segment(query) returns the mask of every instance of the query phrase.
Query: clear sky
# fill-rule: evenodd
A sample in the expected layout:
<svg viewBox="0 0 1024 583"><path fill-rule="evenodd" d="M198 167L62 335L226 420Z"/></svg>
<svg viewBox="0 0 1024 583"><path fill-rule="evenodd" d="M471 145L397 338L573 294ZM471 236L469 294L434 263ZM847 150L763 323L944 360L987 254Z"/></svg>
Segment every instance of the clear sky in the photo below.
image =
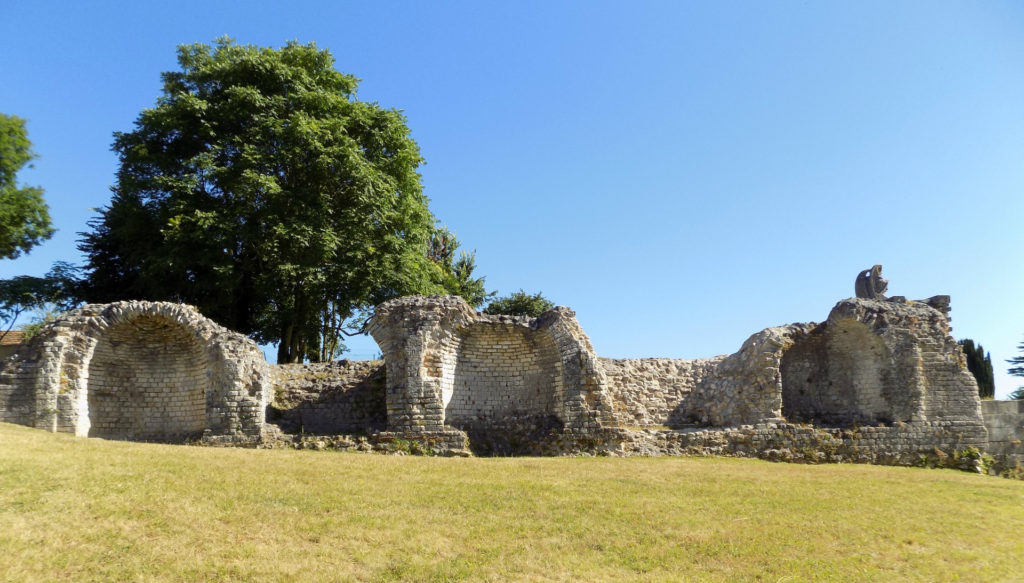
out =
<svg viewBox="0 0 1024 583"><path fill-rule="evenodd" d="M6 2L0 24L0 111L24 117L39 158L20 182L44 187L58 234L25 258L0 262L0 277L44 273L54 260L81 261L74 244L95 209L108 203L117 160L110 150L113 131L128 130L141 110L153 105L160 91L159 72L177 69L175 46L230 35L242 43L277 47L289 40L314 41L335 55L338 69L362 78L358 97L403 110L427 163L421 171L433 213L477 253L478 269L491 289L536 291L573 310L601 356L693 358L735 352L749 335L768 326L825 319L836 301L852 295L856 273L881 262L892 294L918 298L951 294L954 336L974 338L992 353L1000 397L1021 384L1004 372L1024 334L1024 6L1013 2L378 2ZM371 358L377 348L369 339L351 343L353 358Z"/></svg>

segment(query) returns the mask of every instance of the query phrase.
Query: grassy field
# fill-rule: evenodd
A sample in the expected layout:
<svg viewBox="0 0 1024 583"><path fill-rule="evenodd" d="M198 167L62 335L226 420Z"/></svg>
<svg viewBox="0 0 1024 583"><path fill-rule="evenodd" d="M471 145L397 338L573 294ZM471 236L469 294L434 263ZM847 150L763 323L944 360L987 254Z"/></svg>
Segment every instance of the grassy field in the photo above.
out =
<svg viewBox="0 0 1024 583"><path fill-rule="evenodd" d="M52 434L0 423L0 579L7 581L460 581L673 581L1024 581L1024 482L939 470L843 465L807 466L732 459L656 458L557 458L451 459L276 450L220 449L111 442Z"/></svg>

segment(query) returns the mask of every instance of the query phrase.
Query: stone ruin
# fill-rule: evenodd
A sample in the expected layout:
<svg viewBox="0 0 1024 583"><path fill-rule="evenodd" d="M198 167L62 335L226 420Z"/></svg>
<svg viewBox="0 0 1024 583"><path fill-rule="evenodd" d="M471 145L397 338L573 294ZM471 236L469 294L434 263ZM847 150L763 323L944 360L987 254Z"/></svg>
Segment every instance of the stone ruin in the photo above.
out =
<svg viewBox="0 0 1024 583"><path fill-rule="evenodd" d="M456 297L404 297L378 305L367 328L382 350L384 361L269 366L253 341L215 325L192 308L178 304L133 302L85 306L60 318L0 366L0 420L86 436L149 441L286 444L303 447L394 451L397 446L442 454L560 455L565 454L639 455L718 454L798 461L849 461L894 464L977 464L977 452L989 449L1019 460L1021 426L1000 408L999 444L990 444L976 383L950 330L948 295L920 301L884 297L887 286L878 265L857 277L857 297L839 301L824 322L771 327L751 336L735 354L702 359L599 359L571 310L561 306L534 318L482 315Z"/></svg>
<svg viewBox="0 0 1024 583"><path fill-rule="evenodd" d="M209 439L228 438L236 442L258 440L263 429L269 377L266 361L257 345L245 336L226 330L200 315L192 306L171 303L130 301L103 305L88 305L64 314L13 355L0 367L0 421L84 436L145 441L181 442L205 437Z"/></svg>

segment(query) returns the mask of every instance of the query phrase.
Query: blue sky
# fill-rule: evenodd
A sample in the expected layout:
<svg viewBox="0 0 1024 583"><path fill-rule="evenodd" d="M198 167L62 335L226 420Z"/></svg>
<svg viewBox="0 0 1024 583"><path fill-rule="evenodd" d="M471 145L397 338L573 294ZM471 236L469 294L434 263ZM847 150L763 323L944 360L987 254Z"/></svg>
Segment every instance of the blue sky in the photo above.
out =
<svg viewBox="0 0 1024 583"><path fill-rule="evenodd" d="M473 250L490 289L540 291L559 304L571 306L601 356L692 358L734 352L752 332L795 321L822 321L837 300L851 296L856 272L881 262L892 296L952 295L954 336L974 338L993 354L999 396L1016 388L1003 363L1024 339L1024 234L1024 34L1024 6L1008 2L721 2L436 2L222 2L126 3L38 2L7 3L0 26L0 111L25 117L39 159L19 179L45 188L58 235L23 259L0 262L0 277L43 273L54 260L81 260L74 243L94 211L108 202L117 158L109 151L113 131L124 130L160 95L159 72L176 69L175 46L229 35L244 43L275 47L293 39L331 49L340 70L362 78L358 97L403 110L427 163L421 170L433 213ZM371 339L351 343L353 358L368 358L377 351Z"/></svg>

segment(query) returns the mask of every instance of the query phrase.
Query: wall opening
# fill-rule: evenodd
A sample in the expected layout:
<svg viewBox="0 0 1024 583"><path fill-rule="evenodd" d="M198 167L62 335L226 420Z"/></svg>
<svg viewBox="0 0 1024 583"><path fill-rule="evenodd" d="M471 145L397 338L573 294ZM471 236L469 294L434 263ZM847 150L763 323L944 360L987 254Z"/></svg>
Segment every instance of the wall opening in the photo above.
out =
<svg viewBox="0 0 1024 583"><path fill-rule="evenodd" d="M199 437L206 426L206 397L211 378L204 349L187 328L165 317L143 315L110 327L99 337L88 367L88 406L90 425L89 436L117 439L176 442Z"/></svg>
<svg viewBox="0 0 1024 583"><path fill-rule="evenodd" d="M463 334L454 370L451 396L445 404L445 423L454 427L466 429L480 422L504 421L527 418L549 418L554 416L562 395L562 364L555 341L549 335L520 326L488 323L472 326Z"/></svg>
<svg viewBox="0 0 1024 583"><path fill-rule="evenodd" d="M818 421L829 423L838 423L836 412L848 410L851 405L847 395L839 395L831 389L831 383L829 378L825 336L822 328L818 327L806 336L797 339L793 345L783 354L780 365L782 389L782 416L792 422L803 423Z"/></svg>
<svg viewBox="0 0 1024 583"><path fill-rule="evenodd" d="M794 422L813 422L818 424L840 426L859 424L891 423L895 417L887 398L892 365L890 356L883 340L862 323L852 320L842 320L819 328L797 341L783 356L780 369L782 379L783 417Z"/></svg>

